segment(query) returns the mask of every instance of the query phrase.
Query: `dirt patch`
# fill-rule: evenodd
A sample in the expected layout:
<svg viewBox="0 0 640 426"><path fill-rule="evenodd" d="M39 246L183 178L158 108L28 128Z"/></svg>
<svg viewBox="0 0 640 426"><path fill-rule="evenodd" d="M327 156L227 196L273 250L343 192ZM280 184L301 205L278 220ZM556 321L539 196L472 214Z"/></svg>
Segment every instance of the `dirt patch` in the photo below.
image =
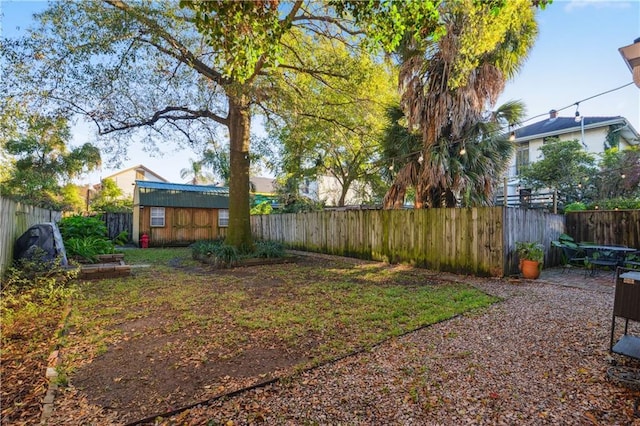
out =
<svg viewBox="0 0 640 426"><path fill-rule="evenodd" d="M302 358L278 348L253 347L249 343L246 348L234 354L221 355L212 351L204 351L185 358L176 356L183 348L184 332L161 336L147 335L123 341L78 370L73 376L73 385L87 395L87 401L112 412L123 420L131 421L156 413L164 412L253 384L300 362Z"/></svg>
<svg viewBox="0 0 640 426"><path fill-rule="evenodd" d="M314 338L301 340L301 352L295 352L272 336L247 330L245 338L238 342L228 342L223 346L225 330L223 325L193 322L185 327L176 325L184 321L178 317L183 314L168 302L154 306L153 311L139 317L137 311L129 311L131 319L120 318L113 327L118 336L101 354L77 368L69 379L74 392L81 394L87 403L101 408L107 417L116 418L124 423L169 411L274 378L294 373L295 366L304 365L312 359L306 353L320 342ZM242 303L274 297L285 281L276 274L279 265L265 265L228 269L218 269L208 266L184 267L178 260L170 264L178 270L199 276L212 294L225 291L215 278L231 280L237 288L245 291L251 296ZM193 312L205 320L212 311L221 308L204 299L192 306ZM299 260L301 265L320 267L329 261L304 258Z"/></svg>

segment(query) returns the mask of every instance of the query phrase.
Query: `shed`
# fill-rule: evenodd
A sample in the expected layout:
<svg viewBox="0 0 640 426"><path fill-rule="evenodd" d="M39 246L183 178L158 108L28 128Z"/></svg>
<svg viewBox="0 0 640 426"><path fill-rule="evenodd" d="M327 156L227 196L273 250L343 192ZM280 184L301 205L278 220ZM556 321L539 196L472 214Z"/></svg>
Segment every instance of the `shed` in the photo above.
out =
<svg viewBox="0 0 640 426"><path fill-rule="evenodd" d="M229 193L228 188L209 185L196 185L146 181L136 180L134 191L133 222L133 239L135 243L139 243L141 235L146 233L149 237L149 246L174 246L187 245L198 240L206 240L226 236L229 219Z"/></svg>

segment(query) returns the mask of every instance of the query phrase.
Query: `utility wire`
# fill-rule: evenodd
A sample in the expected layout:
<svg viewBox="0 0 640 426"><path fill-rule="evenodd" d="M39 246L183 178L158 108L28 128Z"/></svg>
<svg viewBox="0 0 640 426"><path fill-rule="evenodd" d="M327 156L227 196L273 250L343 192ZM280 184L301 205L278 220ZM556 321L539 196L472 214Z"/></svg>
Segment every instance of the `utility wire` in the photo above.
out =
<svg viewBox="0 0 640 426"><path fill-rule="evenodd" d="M554 109L559 112L572 107L577 106L581 103L606 94L613 92L634 84L632 81L628 83L623 85L597 94L575 102L569 105L562 108ZM546 113L540 114L529 118L521 122L521 124L532 120L538 118L545 116L549 113L547 111Z"/></svg>

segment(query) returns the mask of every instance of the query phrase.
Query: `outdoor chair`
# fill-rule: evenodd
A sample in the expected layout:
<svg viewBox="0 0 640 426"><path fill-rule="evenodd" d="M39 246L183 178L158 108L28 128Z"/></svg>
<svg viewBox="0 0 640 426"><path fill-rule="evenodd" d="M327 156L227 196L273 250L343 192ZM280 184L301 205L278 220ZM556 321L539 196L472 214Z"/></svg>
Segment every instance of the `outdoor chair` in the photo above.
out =
<svg viewBox="0 0 640 426"><path fill-rule="evenodd" d="M625 267L637 270L640 269L640 250L639 250L627 254L623 262Z"/></svg>
<svg viewBox="0 0 640 426"><path fill-rule="evenodd" d="M567 271L573 267L585 267L586 253L581 249L576 247L572 247L565 245L561 245L560 248L562 249L564 261L563 272Z"/></svg>
<svg viewBox="0 0 640 426"><path fill-rule="evenodd" d="M621 260L616 252L611 250L603 250L595 248L584 247L587 267L585 271L585 277L589 272L591 276L595 276L599 267L604 268L608 268L612 271L615 271Z"/></svg>

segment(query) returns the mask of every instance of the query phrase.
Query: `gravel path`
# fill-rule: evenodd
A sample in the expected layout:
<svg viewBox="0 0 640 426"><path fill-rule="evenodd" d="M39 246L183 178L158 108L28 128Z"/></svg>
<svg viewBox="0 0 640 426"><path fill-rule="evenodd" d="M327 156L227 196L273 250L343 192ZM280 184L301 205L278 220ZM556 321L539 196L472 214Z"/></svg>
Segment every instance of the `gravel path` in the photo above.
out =
<svg viewBox="0 0 640 426"><path fill-rule="evenodd" d="M472 279L480 289L505 299L481 313L458 317L386 342L368 351L299 375L289 380L245 393L210 406L198 407L167 420L166 424L220 424L234 425L259 423L287 425L316 424L380 425L541 424L583 425L596 424L640 424L633 414L633 405L638 394L610 383L606 378L611 359L608 351L614 288L575 288L535 281L508 282L503 280ZM621 363L631 363L627 359L615 358Z"/></svg>

